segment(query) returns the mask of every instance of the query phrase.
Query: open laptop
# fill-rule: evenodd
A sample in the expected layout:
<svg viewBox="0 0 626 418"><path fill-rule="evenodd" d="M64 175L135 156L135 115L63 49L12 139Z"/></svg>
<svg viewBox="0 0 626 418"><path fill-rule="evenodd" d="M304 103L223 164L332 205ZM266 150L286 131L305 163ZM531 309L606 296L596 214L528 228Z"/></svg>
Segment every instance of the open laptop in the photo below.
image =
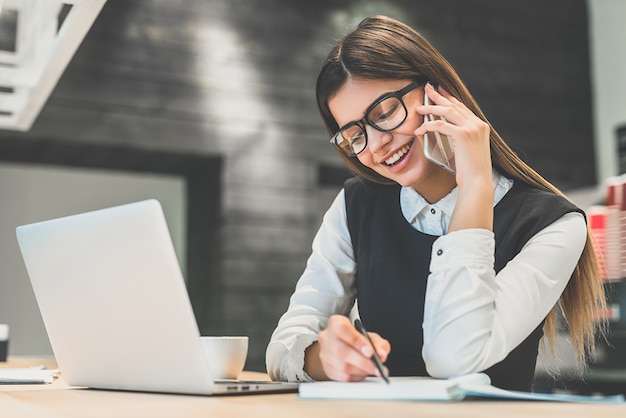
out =
<svg viewBox="0 0 626 418"><path fill-rule="evenodd" d="M297 392L298 383L251 381L214 381L211 371L211 359L207 358L161 206L155 199L138 202L18 227L16 232L19 245L58 365L68 385L105 389L207 395L286 391Z"/></svg>

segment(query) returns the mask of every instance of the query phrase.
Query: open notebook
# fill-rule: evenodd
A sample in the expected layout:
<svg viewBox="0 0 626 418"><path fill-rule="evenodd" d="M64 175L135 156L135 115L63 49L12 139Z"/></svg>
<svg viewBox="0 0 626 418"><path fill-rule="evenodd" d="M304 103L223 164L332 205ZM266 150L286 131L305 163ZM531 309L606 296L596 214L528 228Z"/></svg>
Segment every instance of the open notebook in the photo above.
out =
<svg viewBox="0 0 626 418"><path fill-rule="evenodd" d="M298 390L295 383L253 381L241 382L215 382L210 368L214 359L207 358L161 206L155 199L138 202L19 227L16 231L19 245L59 368L68 385L107 389L194 394L233 394Z"/></svg>
<svg viewBox="0 0 626 418"><path fill-rule="evenodd" d="M301 398L310 399L361 400L429 401L457 401L472 397L517 400L610 403L624 403L624 397L620 395L603 397L595 397L559 394L531 393L505 390L494 387L490 383L490 379L485 373L476 373L456 378L446 379L436 379L425 377L392 377L389 385L379 378L370 378L363 382L352 383L332 382L326 382L304 383L300 385L299 392Z"/></svg>

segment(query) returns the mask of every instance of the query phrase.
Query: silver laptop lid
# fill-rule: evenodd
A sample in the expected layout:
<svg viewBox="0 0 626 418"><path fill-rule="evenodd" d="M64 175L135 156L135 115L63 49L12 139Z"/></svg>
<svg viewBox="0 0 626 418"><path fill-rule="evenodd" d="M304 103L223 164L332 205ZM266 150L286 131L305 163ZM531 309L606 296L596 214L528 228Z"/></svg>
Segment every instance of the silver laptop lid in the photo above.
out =
<svg viewBox="0 0 626 418"><path fill-rule="evenodd" d="M214 384L183 279L160 204L153 199L19 227L15 232L56 359L67 383L71 385L110 389L205 394L213 393Z"/></svg>

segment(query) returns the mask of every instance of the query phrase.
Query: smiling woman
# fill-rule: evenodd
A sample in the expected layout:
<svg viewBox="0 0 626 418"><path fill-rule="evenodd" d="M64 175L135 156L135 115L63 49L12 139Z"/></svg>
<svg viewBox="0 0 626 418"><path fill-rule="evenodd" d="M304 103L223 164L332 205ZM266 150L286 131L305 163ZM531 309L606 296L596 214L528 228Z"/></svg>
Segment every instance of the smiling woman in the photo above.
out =
<svg viewBox="0 0 626 418"><path fill-rule="evenodd" d="M436 190L427 191L431 183L421 181L433 176L439 178L451 187L455 183L452 174L437 170L432 170L436 167L424 158L423 145L423 137L414 135L415 130L423 124L424 117L415 111L418 105L422 105L427 78L421 77L420 81L393 80L372 80L355 77L349 79L328 102L329 108L343 126L332 138L342 137L344 143L353 144L347 153L345 147L340 147L342 152L349 157L356 157L359 163L386 180L392 180L400 185L420 188L422 195L430 201L439 200L442 196L438 196ZM363 111L355 103L372 104L363 112L366 116L358 122L342 123ZM390 101L397 103L388 107L394 110L383 112L382 106Z"/></svg>
<svg viewBox="0 0 626 418"><path fill-rule="evenodd" d="M313 243L312 254L267 349L267 368L273 379L357 381L379 373L371 359L375 350L393 375L426 375L448 377L485 371L496 387L531 391L539 343L545 332L551 342L555 336L555 306L562 306L574 346L582 363L594 345L597 331L604 329L595 317L606 301L583 211L564 198L561 192L524 163L495 131L454 69L426 39L402 22L383 16L367 17L329 53L317 79L317 102L333 146L357 177L347 181L326 214ZM424 135L435 132L449 137L454 147L456 170L453 174L426 158L423 151ZM355 304L374 346L352 326L348 317Z"/></svg>

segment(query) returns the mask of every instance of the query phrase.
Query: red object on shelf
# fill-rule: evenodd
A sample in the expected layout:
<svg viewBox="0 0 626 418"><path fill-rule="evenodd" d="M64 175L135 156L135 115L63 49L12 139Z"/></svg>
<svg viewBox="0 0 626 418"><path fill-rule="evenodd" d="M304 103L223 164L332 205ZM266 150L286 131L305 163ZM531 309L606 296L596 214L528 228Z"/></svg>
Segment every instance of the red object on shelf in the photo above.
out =
<svg viewBox="0 0 626 418"><path fill-rule="evenodd" d="M602 206L596 206L589 209L587 213L587 217L593 240L593 246L599 266L601 275L605 280L608 279L606 261L607 254L606 251L606 224L607 218L606 207Z"/></svg>

